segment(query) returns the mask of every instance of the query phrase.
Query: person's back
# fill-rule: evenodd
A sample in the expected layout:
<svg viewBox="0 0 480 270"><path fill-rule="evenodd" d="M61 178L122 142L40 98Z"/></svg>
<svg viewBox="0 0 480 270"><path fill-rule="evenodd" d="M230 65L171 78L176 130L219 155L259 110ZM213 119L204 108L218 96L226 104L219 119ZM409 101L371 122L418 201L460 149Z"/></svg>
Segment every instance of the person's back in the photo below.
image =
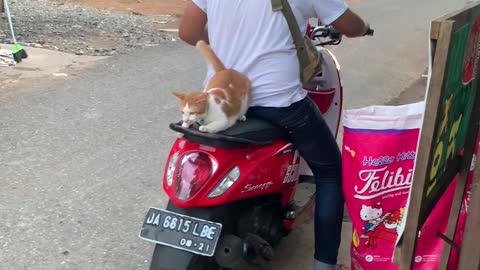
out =
<svg viewBox="0 0 480 270"><path fill-rule="evenodd" d="M299 68L296 52L288 26L282 12L273 12L270 0L193 0L194 3L207 13L209 38L210 45L227 67L235 69L247 75L253 83L253 106L265 106L284 107L304 98L306 94L301 85L298 72ZM305 32L307 24L307 18L314 17L318 14L322 17L320 19L328 24L337 17L344 13L347 7L342 1L319 1L319 4L313 5L312 0L290 0L289 2L302 31ZM213 75L209 67L207 78ZM317 10L319 6L323 6L321 10Z"/></svg>
<svg viewBox="0 0 480 270"><path fill-rule="evenodd" d="M193 46L199 40L207 41L227 68L235 69L245 74L252 82L253 103L247 113L247 118L252 117L265 120L284 129L289 136L289 140L294 144L313 172L316 181L315 216L315 270L333 270L337 261L342 225L344 203L341 182L341 155L333 135L323 119L318 108L307 95L300 82L299 65L293 40L285 18L281 11L276 12L272 10L271 0L190 0L187 4L179 30L179 37ZM288 0L303 33L309 18L316 17L324 24L332 24L337 31L350 37L363 36L369 32L369 26L358 16L349 9L343 0ZM213 75L209 66L206 81Z"/></svg>

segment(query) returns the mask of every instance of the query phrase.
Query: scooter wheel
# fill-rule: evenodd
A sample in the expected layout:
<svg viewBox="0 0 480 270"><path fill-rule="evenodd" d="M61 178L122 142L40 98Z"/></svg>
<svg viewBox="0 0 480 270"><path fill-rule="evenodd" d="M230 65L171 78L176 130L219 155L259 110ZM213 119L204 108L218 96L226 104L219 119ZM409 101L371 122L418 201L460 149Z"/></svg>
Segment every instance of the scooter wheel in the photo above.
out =
<svg viewBox="0 0 480 270"><path fill-rule="evenodd" d="M151 262L149 270L181 269L182 270L223 270L214 260L214 258L197 255L193 255L186 260L185 261L181 254L185 252L170 248L160 245L156 245L153 253Z"/></svg>

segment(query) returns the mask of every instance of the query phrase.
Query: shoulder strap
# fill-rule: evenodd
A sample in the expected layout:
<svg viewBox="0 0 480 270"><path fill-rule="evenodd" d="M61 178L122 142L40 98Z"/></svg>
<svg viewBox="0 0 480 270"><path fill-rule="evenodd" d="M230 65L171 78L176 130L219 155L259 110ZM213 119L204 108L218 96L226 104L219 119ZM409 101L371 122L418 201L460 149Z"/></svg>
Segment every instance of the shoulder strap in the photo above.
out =
<svg viewBox="0 0 480 270"><path fill-rule="evenodd" d="M272 7L273 11L279 11L281 10L285 17L290 29L294 43L298 51L299 50L303 50L304 48L304 38L301 32L290 5L289 6L288 0L271 0L272 4Z"/></svg>

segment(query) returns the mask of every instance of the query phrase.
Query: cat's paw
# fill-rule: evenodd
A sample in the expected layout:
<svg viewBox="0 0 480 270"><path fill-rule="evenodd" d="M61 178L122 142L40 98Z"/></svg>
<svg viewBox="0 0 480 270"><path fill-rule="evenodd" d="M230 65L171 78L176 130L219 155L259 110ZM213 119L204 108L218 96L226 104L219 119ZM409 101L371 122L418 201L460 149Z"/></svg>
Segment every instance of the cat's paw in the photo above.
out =
<svg viewBox="0 0 480 270"><path fill-rule="evenodd" d="M241 117L238 119L241 121L246 121L246 116L245 115Z"/></svg>
<svg viewBox="0 0 480 270"><path fill-rule="evenodd" d="M199 131L207 133L211 131L210 130L207 126L200 126L199 129Z"/></svg>

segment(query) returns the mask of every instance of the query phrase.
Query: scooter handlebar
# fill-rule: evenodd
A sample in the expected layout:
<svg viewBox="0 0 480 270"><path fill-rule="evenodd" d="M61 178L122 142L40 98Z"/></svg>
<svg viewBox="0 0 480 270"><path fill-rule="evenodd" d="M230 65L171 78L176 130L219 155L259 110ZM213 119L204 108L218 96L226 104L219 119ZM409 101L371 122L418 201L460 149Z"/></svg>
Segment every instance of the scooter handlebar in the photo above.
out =
<svg viewBox="0 0 480 270"><path fill-rule="evenodd" d="M367 36L373 36L374 34L374 29L371 28L369 24L368 27L368 28L365 34L365 36L369 35Z"/></svg>
<svg viewBox="0 0 480 270"><path fill-rule="evenodd" d="M311 34L312 39L313 38L324 38L328 37L332 39L333 40L339 40L342 38L342 34L336 30L333 26L329 25L325 25L327 26L318 26L314 28ZM374 34L374 29L372 29L368 24L368 29L364 35L367 36L373 36Z"/></svg>
<svg viewBox="0 0 480 270"><path fill-rule="evenodd" d="M319 45L321 46L326 45L337 45L341 42L342 38L342 34L335 29L330 25L321 25L323 26L318 26L314 28L310 35L311 40L312 39L327 38L327 41L320 41Z"/></svg>
<svg viewBox="0 0 480 270"><path fill-rule="evenodd" d="M320 38L320 37L324 38L329 37L332 39L337 39L341 38L341 34L334 29L333 26L329 25L324 25L326 26L318 26L314 28L311 34L312 38Z"/></svg>
<svg viewBox="0 0 480 270"><path fill-rule="evenodd" d="M336 30L333 26L329 25L322 25L314 28L309 35L312 40L317 39L321 42L317 45L323 46L324 45L338 45L342 40L342 34ZM364 36L373 36L374 34L374 30L368 24L368 28ZM320 38L326 38L329 40L327 41L320 41Z"/></svg>

